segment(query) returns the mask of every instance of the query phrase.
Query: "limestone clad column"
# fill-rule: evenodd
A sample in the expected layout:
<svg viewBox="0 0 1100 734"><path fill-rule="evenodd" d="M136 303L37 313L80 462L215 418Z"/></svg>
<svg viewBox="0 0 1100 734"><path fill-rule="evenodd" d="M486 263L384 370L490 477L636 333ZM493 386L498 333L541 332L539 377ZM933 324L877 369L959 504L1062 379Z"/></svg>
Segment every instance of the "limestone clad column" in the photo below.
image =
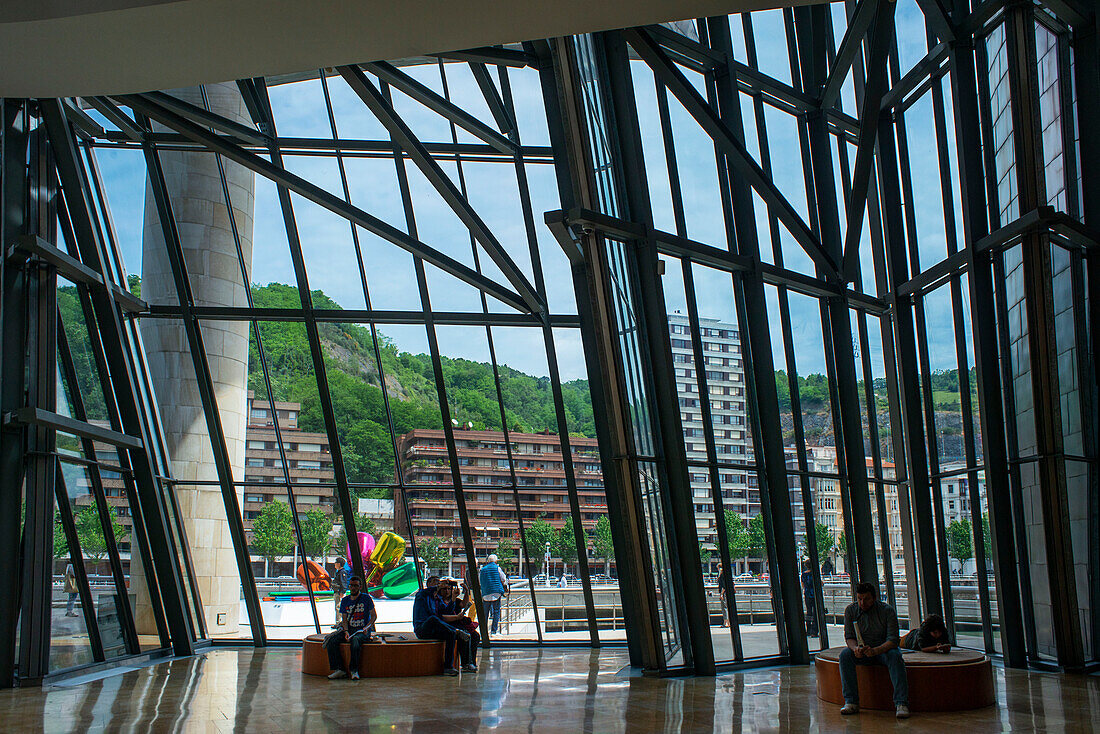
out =
<svg viewBox="0 0 1100 734"><path fill-rule="evenodd" d="M248 302L238 256L215 155L207 152L161 152L161 160L196 305L246 307ZM218 477L184 327L179 320L147 319L140 325L174 476L177 481L216 481ZM240 607L240 580L220 489L216 484L183 486L176 489L181 518L188 539L209 636L237 636ZM234 479L243 479L245 449L247 373L249 328L246 322L204 322L201 328ZM143 230L142 299L154 305L179 305L152 190L147 182ZM251 266L254 201L254 173L223 158L237 230L249 275ZM245 105L234 83L206 85L210 110L228 119L250 126ZM199 107L204 104L198 87L168 92ZM139 601L137 622L148 630L153 625Z"/></svg>

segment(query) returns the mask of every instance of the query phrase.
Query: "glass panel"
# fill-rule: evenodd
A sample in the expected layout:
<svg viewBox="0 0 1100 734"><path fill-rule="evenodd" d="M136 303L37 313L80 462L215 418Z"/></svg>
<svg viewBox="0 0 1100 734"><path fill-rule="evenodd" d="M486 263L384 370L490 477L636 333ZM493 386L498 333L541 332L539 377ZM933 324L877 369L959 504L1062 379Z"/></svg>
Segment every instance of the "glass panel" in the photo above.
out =
<svg viewBox="0 0 1100 734"><path fill-rule="evenodd" d="M55 512L53 551L53 568L54 574L50 604L51 610L49 668L51 672L93 662L93 656L87 619L96 616L95 597L93 592L92 607L88 609L79 591L78 576L93 573L96 558L104 556L103 536L95 506L78 508L75 501L90 494L90 483L84 466L61 462L69 508L76 530L76 542L81 546L78 554L64 530L59 507ZM74 436L58 434L58 451L65 451L66 444L75 448L78 442ZM71 453L80 454L78 448Z"/></svg>

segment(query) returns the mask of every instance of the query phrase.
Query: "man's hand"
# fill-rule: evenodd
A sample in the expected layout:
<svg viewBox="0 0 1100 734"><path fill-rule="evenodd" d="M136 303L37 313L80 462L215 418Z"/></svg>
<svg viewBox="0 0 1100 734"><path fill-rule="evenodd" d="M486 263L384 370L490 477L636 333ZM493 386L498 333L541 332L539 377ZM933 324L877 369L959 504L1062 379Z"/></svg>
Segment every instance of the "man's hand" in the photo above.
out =
<svg viewBox="0 0 1100 734"><path fill-rule="evenodd" d="M854 656L857 658L863 658L864 654L865 646L857 646L853 651Z"/></svg>

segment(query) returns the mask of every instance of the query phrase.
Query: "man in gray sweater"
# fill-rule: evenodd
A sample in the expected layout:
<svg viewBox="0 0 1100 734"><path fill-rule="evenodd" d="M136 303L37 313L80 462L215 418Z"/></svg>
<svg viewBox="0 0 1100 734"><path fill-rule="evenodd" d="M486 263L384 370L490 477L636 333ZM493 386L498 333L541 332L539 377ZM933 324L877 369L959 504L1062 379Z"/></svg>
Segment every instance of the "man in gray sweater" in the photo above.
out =
<svg viewBox="0 0 1100 734"><path fill-rule="evenodd" d="M909 718L907 680L904 661L899 648L900 640L897 613L891 606L878 600L877 589L873 584L864 582L856 586L856 601L846 607L844 615L844 629L847 648L840 653L839 660L842 687L845 703L841 710L842 715L857 714L859 710L859 695L856 665L885 665L888 669L893 687L897 719Z"/></svg>

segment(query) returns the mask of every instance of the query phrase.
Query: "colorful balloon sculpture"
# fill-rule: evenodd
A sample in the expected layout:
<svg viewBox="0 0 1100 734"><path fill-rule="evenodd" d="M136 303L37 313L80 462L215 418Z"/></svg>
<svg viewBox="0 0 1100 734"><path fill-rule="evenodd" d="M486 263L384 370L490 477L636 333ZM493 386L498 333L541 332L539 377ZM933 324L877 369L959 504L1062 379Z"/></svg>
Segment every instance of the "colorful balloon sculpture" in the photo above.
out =
<svg viewBox="0 0 1100 734"><path fill-rule="evenodd" d="M363 562L364 567L368 566L369 559L376 546L376 542L374 538L371 534L364 532L358 532L357 537L360 556ZM346 548L346 557L351 566L352 552L350 545Z"/></svg>
<svg viewBox="0 0 1100 734"><path fill-rule="evenodd" d="M398 566L384 575L382 579L382 589L386 597L390 599L401 599L417 591L419 587L415 564L410 562Z"/></svg>
<svg viewBox="0 0 1100 734"><path fill-rule="evenodd" d="M331 591L331 580L327 572L319 565L311 560L306 560L304 564L299 565L296 574L298 581L306 588L312 588L313 591ZM307 583L306 573L308 569L310 583Z"/></svg>
<svg viewBox="0 0 1100 734"><path fill-rule="evenodd" d="M403 538L391 532L386 532L381 535L374 549L364 570L367 575L367 582L368 592L377 599L384 593L384 575L403 560L406 542Z"/></svg>

